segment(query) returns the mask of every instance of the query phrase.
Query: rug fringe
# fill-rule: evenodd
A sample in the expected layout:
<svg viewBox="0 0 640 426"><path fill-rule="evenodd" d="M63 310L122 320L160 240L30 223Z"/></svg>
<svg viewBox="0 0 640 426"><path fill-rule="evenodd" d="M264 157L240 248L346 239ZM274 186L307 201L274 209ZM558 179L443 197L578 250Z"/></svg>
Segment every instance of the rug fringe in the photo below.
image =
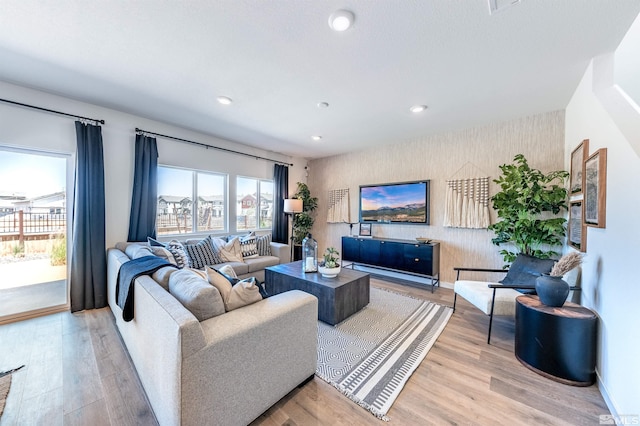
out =
<svg viewBox="0 0 640 426"><path fill-rule="evenodd" d="M364 408L377 418L383 421L388 422L390 421L390 418L386 416L386 415L354 395L349 393L337 383L327 379L317 372L316 371L315 375L327 383L335 388L339 391L345 396L360 406Z"/></svg>

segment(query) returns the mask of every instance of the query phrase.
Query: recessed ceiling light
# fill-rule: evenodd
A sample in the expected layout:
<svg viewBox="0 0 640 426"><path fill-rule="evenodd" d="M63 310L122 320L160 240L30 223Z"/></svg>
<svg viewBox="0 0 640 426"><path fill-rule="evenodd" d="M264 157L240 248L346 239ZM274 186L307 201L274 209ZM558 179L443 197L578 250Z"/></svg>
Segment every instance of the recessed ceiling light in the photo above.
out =
<svg viewBox="0 0 640 426"><path fill-rule="evenodd" d="M315 141L320 141L322 138L322 136L318 135L315 135L311 136L311 139Z"/></svg>
<svg viewBox="0 0 640 426"><path fill-rule="evenodd" d="M413 113L419 113L427 109L427 106L425 105L415 105L411 107L410 108L409 110Z"/></svg>
<svg viewBox="0 0 640 426"><path fill-rule="evenodd" d="M330 105L326 102L320 102L316 105L320 108L328 108L329 106Z"/></svg>
<svg viewBox="0 0 640 426"><path fill-rule="evenodd" d="M350 28L353 23L355 18L353 13L347 10L339 10L330 15L329 20L329 25L332 30L341 32L346 30Z"/></svg>
<svg viewBox="0 0 640 426"><path fill-rule="evenodd" d="M227 105L231 104L233 101L232 99L226 96L219 96L218 95L217 100L220 104Z"/></svg>

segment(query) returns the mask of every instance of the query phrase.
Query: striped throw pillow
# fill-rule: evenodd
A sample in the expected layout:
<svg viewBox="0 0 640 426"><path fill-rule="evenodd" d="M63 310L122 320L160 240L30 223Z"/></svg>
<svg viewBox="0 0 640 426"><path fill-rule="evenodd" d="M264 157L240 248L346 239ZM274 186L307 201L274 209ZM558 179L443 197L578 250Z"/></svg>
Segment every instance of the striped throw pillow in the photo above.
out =
<svg viewBox="0 0 640 426"><path fill-rule="evenodd" d="M259 256L272 256L271 248L272 236L270 233L265 235L256 237L256 243L257 251Z"/></svg>
<svg viewBox="0 0 640 426"><path fill-rule="evenodd" d="M190 244L185 246L186 251L190 259L191 259L192 267L198 269L202 269L206 266L221 263L223 262L216 254L213 249L213 245L211 236L209 236L195 244Z"/></svg>
<svg viewBox="0 0 640 426"><path fill-rule="evenodd" d="M176 240L172 240L167 243L165 247L173 256L176 262L176 266L181 269L187 267L191 267L191 261L188 254L185 249L183 245L180 241Z"/></svg>

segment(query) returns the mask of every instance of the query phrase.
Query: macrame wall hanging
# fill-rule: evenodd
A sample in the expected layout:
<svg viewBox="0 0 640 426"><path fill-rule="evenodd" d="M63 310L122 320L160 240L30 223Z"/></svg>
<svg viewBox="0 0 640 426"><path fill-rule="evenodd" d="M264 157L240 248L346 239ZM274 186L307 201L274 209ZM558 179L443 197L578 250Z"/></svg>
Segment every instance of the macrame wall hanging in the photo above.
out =
<svg viewBox="0 0 640 426"><path fill-rule="evenodd" d="M447 188L445 204L444 221L444 227L475 228L487 228L490 224L489 199L489 177L447 180Z"/></svg>
<svg viewBox="0 0 640 426"><path fill-rule="evenodd" d="M328 223L342 223L344 222L349 223L349 188L345 189L329 190L329 198L327 220Z"/></svg>

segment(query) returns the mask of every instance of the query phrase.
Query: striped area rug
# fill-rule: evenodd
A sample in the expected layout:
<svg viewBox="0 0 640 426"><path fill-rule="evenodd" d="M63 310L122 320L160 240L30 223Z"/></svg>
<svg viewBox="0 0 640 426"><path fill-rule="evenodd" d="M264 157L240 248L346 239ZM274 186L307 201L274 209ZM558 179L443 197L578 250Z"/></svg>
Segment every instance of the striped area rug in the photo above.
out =
<svg viewBox="0 0 640 426"><path fill-rule="evenodd" d="M446 325L452 313L452 309L426 301L411 298L380 289L371 288L370 303L360 311L334 327L318 321L318 362L316 375L335 387L352 400L368 410L378 418L388 421L386 414L409 378L425 357Z"/></svg>

